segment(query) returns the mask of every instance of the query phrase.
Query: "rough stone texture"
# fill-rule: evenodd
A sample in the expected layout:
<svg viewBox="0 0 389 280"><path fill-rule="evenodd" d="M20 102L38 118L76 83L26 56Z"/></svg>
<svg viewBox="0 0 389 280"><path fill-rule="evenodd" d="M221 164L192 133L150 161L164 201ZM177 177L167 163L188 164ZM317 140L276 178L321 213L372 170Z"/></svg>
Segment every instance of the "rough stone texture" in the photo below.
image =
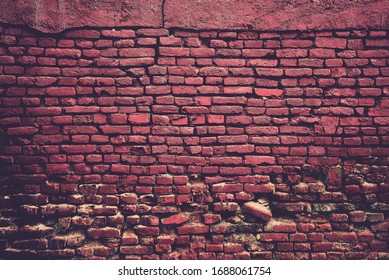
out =
<svg viewBox="0 0 389 280"><path fill-rule="evenodd" d="M96 27L140 26L149 27L162 27L162 0L98 0L36 0L32 1L28 0L2 0L0 3L0 22L15 24L23 24L41 31L54 33L70 28L87 26Z"/></svg>
<svg viewBox="0 0 389 280"><path fill-rule="evenodd" d="M138 0L60 0L37 0L33 1L23 0L14 1L10 0L2 0L0 4L0 22L26 25L44 32L57 32L70 28L87 26L92 27L107 27L132 26L199 29L206 30L211 29L270 30L292 30L364 28L384 29L389 27L389 1L383 0L343 0L339 1L327 0L308 0L290 1L276 0L272 1L262 0L165 0L150 0L146 1Z"/></svg>
<svg viewBox="0 0 389 280"><path fill-rule="evenodd" d="M166 0L165 7L165 27L176 27L200 29L233 29L276 30L342 29L349 28L389 28L389 1L361 0L354 1L344 0L339 1L327 0L319 0L315 1L309 0L290 1L278 0L272 1L260 0L197 0Z"/></svg>

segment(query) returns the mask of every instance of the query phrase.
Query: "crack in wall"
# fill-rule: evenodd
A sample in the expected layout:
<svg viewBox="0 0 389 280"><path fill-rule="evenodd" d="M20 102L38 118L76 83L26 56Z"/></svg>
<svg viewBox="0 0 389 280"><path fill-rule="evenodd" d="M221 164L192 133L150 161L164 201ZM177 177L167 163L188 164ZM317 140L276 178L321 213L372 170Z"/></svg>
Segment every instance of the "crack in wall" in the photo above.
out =
<svg viewBox="0 0 389 280"><path fill-rule="evenodd" d="M165 4L167 0L162 0L162 23L161 21L162 28L165 28Z"/></svg>

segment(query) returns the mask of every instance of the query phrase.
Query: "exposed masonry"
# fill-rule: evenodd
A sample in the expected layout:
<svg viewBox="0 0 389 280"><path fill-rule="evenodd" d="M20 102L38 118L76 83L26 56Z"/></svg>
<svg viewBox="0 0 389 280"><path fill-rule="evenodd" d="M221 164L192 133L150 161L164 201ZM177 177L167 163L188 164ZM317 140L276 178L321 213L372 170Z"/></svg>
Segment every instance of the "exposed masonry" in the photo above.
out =
<svg viewBox="0 0 389 280"><path fill-rule="evenodd" d="M13 26L2 26L0 30L1 137L0 258L160 259L388 259L389 163L389 40L387 31L361 31L283 32L278 33L219 31L195 31L158 29L83 29L67 31L57 35L48 35Z"/></svg>

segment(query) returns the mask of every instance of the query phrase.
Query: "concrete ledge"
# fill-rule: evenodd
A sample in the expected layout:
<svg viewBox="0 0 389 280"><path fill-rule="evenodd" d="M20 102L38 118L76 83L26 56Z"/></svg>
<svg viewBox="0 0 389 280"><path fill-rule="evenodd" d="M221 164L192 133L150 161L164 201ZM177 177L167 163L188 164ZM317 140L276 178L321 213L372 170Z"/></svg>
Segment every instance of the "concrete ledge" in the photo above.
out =
<svg viewBox="0 0 389 280"><path fill-rule="evenodd" d="M14 24L22 24L36 29L43 32L54 33L62 31L69 28L82 27L108 27L129 26L156 27L154 28L162 27L162 0L57 0L2 0L0 3L0 22Z"/></svg>
<svg viewBox="0 0 389 280"><path fill-rule="evenodd" d="M262 30L267 31L304 30L345 29L389 29L389 0L341 0L337 1L329 0L190 0L49 0L1 0L0 5L0 22L25 25L34 28L43 32L54 33L70 28L81 27L116 27L125 26L130 27L173 28L184 28L202 30L210 29L227 30Z"/></svg>

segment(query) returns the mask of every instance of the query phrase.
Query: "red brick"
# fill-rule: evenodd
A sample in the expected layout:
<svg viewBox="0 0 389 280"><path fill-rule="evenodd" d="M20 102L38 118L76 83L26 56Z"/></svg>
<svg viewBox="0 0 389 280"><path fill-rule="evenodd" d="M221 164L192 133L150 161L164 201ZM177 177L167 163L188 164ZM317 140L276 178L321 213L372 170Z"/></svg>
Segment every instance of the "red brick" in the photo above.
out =
<svg viewBox="0 0 389 280"><path fill-rule="evenodd" d="M176 162L177 164L190 165L205 165L206 163L205 158L201 157L187 156L179 156L178 158L177 156Z"/></svg>
<svg viewBox="0 0 389 280"><path fill-rule="evenodd" d="M267 164L271 164L269 165L275 164L275 158L270 156L245 156L245 164L256 165Z"/></svg>
<svg viewBox="0 0 389 280"><path fill-rule="evenodd" d="M240 209L238 204L234 202L216 202L218 203L214 203L214 211L217 212L235 212L239 210Z"/></svg>
<svg viewBox="0 0 389 280"><path fill-rule="evenodd" d="M210 159L210 164L221 165L239 165L243 162L241 157L214 157Z"/></svg>
<svg viewBox="0 0 389 280"><path fill-rule="evenodd" d="M68 174L70 172L70 168L69 164L47 164L46 167L46 172L49 174Z"/></svg>
<svg viewBox="0 0 389 280"><path fill-rule="evenodd" d="M239 154L252 153L254 150L254 145L228 145L226 149L227 152L234 153L241 153Z"/></svg>
<svg viewBox="0 0 389 280"><path fill-rule="evenodd" d="M175 215L174 215L164 219L162 219L162 224L171 225L177 225L187 222L189 218L186 216L181 214L177 214Z"/></svg>
<svg viewBox="0 0 389 280"><path fill-rule="evenodd" d="M152 253L153 251L153 250L152 246L143 246L140 245L136 246L122 246L120 247L120 251L122 254L129 255L147 255Z"/></svg>
<svg viewBox="0 0 389 280"><path fill-rule="evenodd" d="M240 86L242 87L224 87L224 93L227 94L239 94L237 95L244 94L251 94L252 92L252 88L250 87L244 87Z"/></svg>
<svg viewBox="0 0 389 280"><path fill-rule="evenodd" d="M345 49L347 44L347 40L342 38L335 38L321 37L317 37L315 40L315 44L317 47L324 48Z"/></svg>
<svg viewBox="0 0 389 280"><path fill-rule="evenodd" d="M205 214L203 215L204 221L204 223L207 224L213 224L217 223L221 221L221 216L218 214Z"/></svg>
<svg viewBox="0 0 389 280"><path fill-rule="evenodd" d="M265 57L274 54L274 52L273 50L265 49L243 49L242 52L243 57Z"/></svg>
<svg viewBox="0 0 389 280"><path fill-rule="evenodd" d="M288 234L280 233L263 233L265 234L260 234L260 240L266 242L279 242L288 241Z"/></svg>
<svg viewBox="0 0 389 280"><path fill-rule="evenodd" d="M150 114L146 114L138 113L136 114L132 114L128 116L128 121L132 124L146 124L150 123Z"/></svg>
<svg viewBox="0 0 389 280"><path fill-rule="evenodd" d="M277 57L282 58L291 58L302 57L306 57L308 52L306 51L308 50L296 49L288 49L284 50L277 50L276 53Z"/></svg>
<svg viewBox="0 0 389 280"><path fill-rule="evenodd" d="M230 243L225 243L224 246L224 252L229 253L235 253L242 252L244 249L242 244Z"/></svg>
<svg viewBox="0 0 389 280"><path fill-rule="evenodd" d="M309 57L314 58L335 58L335 51L331 49L323 49L319 48L317 49L310 49L309 53Z"/></svg>
<svg viewBox="0 0 389 280"><path fill-rule="evenodd" d="M51 96L72 96L76 95L75 89L70 87L50 87L46 89L47 94Z"/></svg>
<svg viewBox="0 0 389 280"><path fill-rule="evenodd" d="M353 222L358 222L356 223L365 222L366 220L366 215L364 211L352 211L349 213L350 221Z"/></svg>
<svg viewBox="0 0 389 280"><path fill-rule="evenodd" d="M214 59L214 61L217 66L224 67L241 67L245 65L245 61L244 59L230 58L218 58Z"/></svg>
<svg viewBox="0 0 389 280"><path fill-rule="evenodd" d="M159 50L159 54L162 56L172 56L185 57L189 56L189 48L173 47L160 47Z"/></svg>
<svg viewBox="0 0 389 280"><path fill-rule="evenodd" d="M105 37L116 38L134 38L135 36L135 32L132 30L128 30L122 29L124 30L103 30L101 34Z"/></svg>
<svg viewBox="0 0 389 280"><path fill-rule="evenodd" d="M265 231L270 232L285 232L292 233L296 232L297 228L296 227L296 223L292 221L285 221L279 220L281 221L275 220L270 220L266 226L265 227Z"/></svg>
<svg viewBox="0 0 389 280"><path fill-rule="evenodd" d="M282 70L284 69L272 68L267 68L263 67L265 68L255 68L256 72L258 75L259 76L263 76L278 77L282 76L284 71Z"/></svg>
<svg viewBox="0 0 389 280"><path fill-rule="evenodd" d="M81 56L81 51L76 49L72 49L48 48L47 50L46 48L45 54L48 56L53 56L59 58L65 57L68 58L80 58Z"/></svg>
<svg viewBox="0 0 389 280"><path fill-rule="evenodd" d="M366 39L366 46L369 47L389 47L389 39Z"/></svg>
<svg viewBox="0 0 389 280"><path fill-rule="evenodd" d="M389 51L387 50L358 50L357 52L357 56L361 58L384 58L389 57Z"/></svg>
<svg viewBox="0 0 389 280"><path fill-rule="evenodd" d="M115 228L106 227L104 228L89 228L87 232L90 237L94 239L99 238L119 238L120 236L120 230Z"/></svg>
<svg viewBox="0 0 389 280"><path fill-rule="evenodd" d="M297 69L285 69L285 75L287 76L296 77L307 76L311 76L312 74L312 70L308 68L301 68Z"/></svg>
<svg viewBox="0 0 389 280"><path fill-rule="evenodd" d="M7 129L9 135L30 135L34 134L39 131L38 130L36 127L12 127Z"/></svg>
<svg viewBox="0 0 389 280"><path fill-rule="evenodd" d="M158 227L151 227L140 225L138 225L134 227L136 233L142 236L158 236L160 232Z"/></svg>
<svg viewBox="0 0 389 280"><path fill-rule="evenodd" d="M194 49L190 49L190 55L194 57L214 57L215 55L215 50L212 48L192 48Z"/></svg>
<svg viewBox="0 0 389 280"><path fill-rule="evenodd" d="M277 96L281 96L283 94L283 90L279 89L275 89L259 88L255 88L255 94L259 96L266 97Z"/></svg>
<svg viewBox="0 0 389 280"><path fill-rule="evenodd" d="M268 221L271 219L272 215L272 214L266 207L259 203L253 202L247 202L249 203L245 203L243 210L246 213L248 213L263 220Z"/></svg>
<svg viewBox="0 0 389 280"><path fill-rule="evenodd" d="M199 73L201 77L202 76L215 76L220 77L227 76L228 74L228 72L226 68L218 67L203 67L205 68L201 68Z"/></svg>
<svg viewBox="0 0 389 280"><path fill-rule="evenodd" d="M327 252L332 250L332 243L326 242L321 242L319 243L313 243L312 246L313 251L320 252Z"/></svg>
<svg viewBox="0 0 389 280"><path fill-rule="evenodd" d="M154 58L148 57L141 57L137 58L123 58L119 60L119 62L120 66L124 66L125 67L130 66L134 67L139 66L149 66L154 64Z"/></svg>
<svg viewBox="0 0 389 280"><path fill-rule="evenodd" d="M155 54L155 50L152 48L126 48L124 49L120 49L119 52L119 56L124 57L153 57Z"/></svg>
<svg viewBox="0 0 389 280"><path fill-rule="evenodd" d="M191 224L185 225L178 227L178 234L194 234L192 235L203 234L209 232L209 226L201 224L197 224L193 223Z"/></svg>

